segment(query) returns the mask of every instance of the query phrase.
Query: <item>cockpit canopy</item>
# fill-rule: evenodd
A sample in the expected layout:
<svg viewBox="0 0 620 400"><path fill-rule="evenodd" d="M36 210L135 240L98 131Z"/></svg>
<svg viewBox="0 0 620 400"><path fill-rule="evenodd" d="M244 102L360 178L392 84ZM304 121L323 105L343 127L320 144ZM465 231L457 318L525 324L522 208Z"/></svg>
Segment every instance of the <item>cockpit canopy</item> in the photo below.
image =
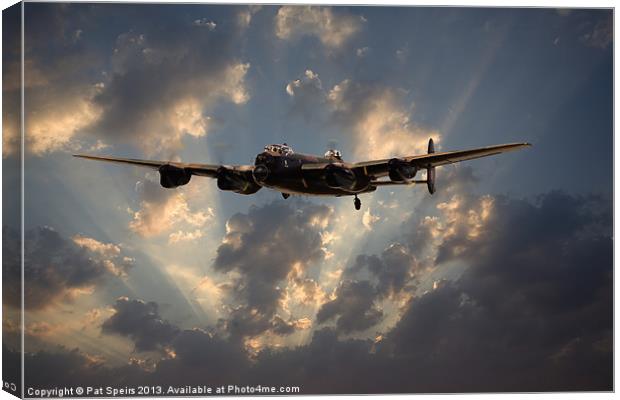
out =
<svg viewBox="0 0 620 400"><path fill-rule="evenodd" d="M283 144L274 144L268 145L264 147L264 151L273 155L289 155L293 153L293 149L285 143Z"/></svg>
<svg viewBox="0 0 620 400"><path fill-rule="evenodd" d="M330 149L325 152L324 157L329 159L334 158L340 160L342 160L342 156L340 151L335 149Z"/></svg>

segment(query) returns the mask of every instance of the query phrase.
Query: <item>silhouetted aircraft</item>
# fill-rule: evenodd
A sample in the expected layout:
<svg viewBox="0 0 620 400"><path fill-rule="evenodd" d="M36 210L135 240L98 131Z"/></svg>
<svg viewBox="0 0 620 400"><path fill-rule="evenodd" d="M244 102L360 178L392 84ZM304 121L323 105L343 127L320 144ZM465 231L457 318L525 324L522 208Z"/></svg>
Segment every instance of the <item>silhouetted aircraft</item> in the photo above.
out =
<svg viewBox="0 0 620 400"><path fill-rule="evenodd" d="M373 192L380 186L426 184L431 195L435 192L435 167L458 162L498 154L530 146L530 143L517 143L492 146L462 151L435 152L432 137L428 143L428 153L421 155L352 163L345 162L338 150L328 150L323 157L296 153L286 144L274 144L265 146L264 151L256 156L254 165L217 165L144 160L88 155L73 155L77 157L102 161L135 165L158 170L160 177L160 184L165 188L175 188L189 183L192 175L215 178L219 189L247 195L255 193L264 186L279 191L286 200L291 194L341 196L353 195L355 208L359 210L362 204L357 195L362 193ZM426 170L426 180L415 180L416 173L421 170Z"/></svg>

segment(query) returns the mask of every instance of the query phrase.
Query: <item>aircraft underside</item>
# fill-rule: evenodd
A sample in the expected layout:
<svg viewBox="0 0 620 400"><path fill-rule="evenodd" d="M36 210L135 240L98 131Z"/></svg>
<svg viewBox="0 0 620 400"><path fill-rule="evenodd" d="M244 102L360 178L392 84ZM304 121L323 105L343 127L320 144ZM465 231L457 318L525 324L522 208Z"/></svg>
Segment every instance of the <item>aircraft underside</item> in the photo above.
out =
<svg viewBox="0 0 620 400"><path fill-rule="evenodd" d="M369 185L363 189L355 190L347 190L340 188L331 187L326 184L312 184L311 186L306 183L300 181L298 182L280 182L277 184L269 184L265 183L261 186L291 195L322 196L334 196L338 197L343 196L353 196L359 194L376 191L376 186Z"/></svg>

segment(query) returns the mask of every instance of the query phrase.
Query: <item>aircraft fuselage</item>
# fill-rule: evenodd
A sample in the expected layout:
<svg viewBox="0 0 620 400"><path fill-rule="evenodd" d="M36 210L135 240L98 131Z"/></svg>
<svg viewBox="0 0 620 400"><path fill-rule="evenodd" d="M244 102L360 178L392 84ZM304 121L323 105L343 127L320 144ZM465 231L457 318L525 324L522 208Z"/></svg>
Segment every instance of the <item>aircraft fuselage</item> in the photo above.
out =
<svg viewBox="0 0 620 400"><path fill-rule="evenodd" d="M339 159L319 157L318 156L296 153L285 155L276 155L264 152L257 155L255 162L255 167L262 166L267 167L267 174L262 174L263 170L259 169L254 177L257 184L288 194L294 194L340 196L353 195L375 191L376 187L370 184L369 176L359 174L347 169L347 163ZM325 168L315 169L307 168L307 166L331 164L337 170L335 174L340 174L336 179L342 178L344 182L348 183L345 188L335 182L329 182L325 175Z"/></svg>

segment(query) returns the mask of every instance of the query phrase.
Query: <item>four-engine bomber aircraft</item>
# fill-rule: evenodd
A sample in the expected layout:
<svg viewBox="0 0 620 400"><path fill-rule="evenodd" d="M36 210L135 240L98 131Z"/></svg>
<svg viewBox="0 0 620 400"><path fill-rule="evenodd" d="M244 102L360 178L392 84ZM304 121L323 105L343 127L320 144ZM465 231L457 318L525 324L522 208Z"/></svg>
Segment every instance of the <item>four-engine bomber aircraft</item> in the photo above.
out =
<svg viewBox="0 0 620 400"><path fill-rule="evenodd" d="M354 163L345 162L338 150L328 150L323 157L295 153L291 147L285 144L276 144L265 146L264 151L256 156L255 165L217 165L143 160L87 155L74 155L82 158L135 165L158 170L160 177L160 184L165 188L175 188L189 183L192 175L215 178L219 189L247 195L255 193L263 187L271 188L280 192L285 199L292 194L311 195L354 196L354 206L358 211L362 205L357 194L375 191L379 186L396 185L409 185L425 183L431 195L435 192L435 168L439 166L502 153L530 146L530 143L516 143L492 146L462 151L435 152L432 137L428 144L428 154ZM414 180L417 172L426 169L426 180Z"/></svg>

